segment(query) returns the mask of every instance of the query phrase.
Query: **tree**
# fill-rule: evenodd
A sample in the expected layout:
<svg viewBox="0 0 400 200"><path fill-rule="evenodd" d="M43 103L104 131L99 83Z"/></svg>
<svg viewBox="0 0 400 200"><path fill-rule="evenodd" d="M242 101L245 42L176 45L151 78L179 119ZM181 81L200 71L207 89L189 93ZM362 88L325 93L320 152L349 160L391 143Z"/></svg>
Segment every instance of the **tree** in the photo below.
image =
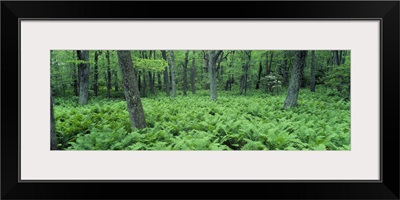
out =
<svg viewBox="0 0 400 200"><path fill-rule="evenodd" d="M310 89L311 92L315 92L315 52L314 49L311 53L311 74Z"/></svg>
<svg viewBox="0 0 400 200"><path fill-rule="evenodd" d="M110 54L109 50L106 51L107 63L107 98L110 98L111 82L111 71L110 67L111 69L110 60Z"/></svg>
<svg viewBox="0 0 400 200"><path fill-rule="evenodd" d="M74 91L75 96L79 96L79 84L76 72L76 66L74 62L71 62L72 74L73 83ZM76 56L74 51L70 51L72 52L72 59L75 60L76 60Z"/></svg>
<svg viewBox="0 0 400 200"><path fill-rule="evenodd" d="M139 93L138 83L135 75L131 56L130 51L117 51L118 57L118 62L120 67L125 97L127 102L128 110L130 117L131 129L141 129L146 127L146 122L144 112L141 101Z"/></svg>
<svg viewBox="0 0 400 200"><path fill-rule="evenodd" d="M298 106L297 105L297 101L302 77L302 69L305 62L306 54L307 56L307 51L295 51L295 61L294 66L293 66L290 80L289 85L287 96L284 103L284 109L285 109Z"/></svg>
<svg viewBox="0 0 400 200"><path fill-rule="evenodd" d="M51 89L50 96L50 101L51 99L50 106L51 112L50 121L51 121L50 125L51 129L50 129L51 147L50 145L51 150L57 150L57 141L56 130L55 121L53 105L53 94L51 87L49 88Z"/></svg>
<svg viewBox="0 0 400 200"><path fill-rule="evenodd" d="M171 74L171 78L172 92L172 96L175 97L176 97L176 84L175 67L175 60L174 51L170 50L169 53L169 55L170 59L169 59L171 71L170 70Z"/></svg>
<svg viewBox="0 0 400 200"><path fill-rule="evenodd" d="M187 76L187 66L189 61L188 57L189 51L188 49L185 53L185 57L183 65L183 94L186 95L188 85Z"/></svg>
<svg viewBox="0 0 400 200"><path fill-rule="evenodd" d="M246 94L247 90L247 84L250 65L251 57L251 51L249 50L245 50L244 53L246 57L246 61L243 67L243 75L241 76L240 93L241 94Z"/></svg>
<svg viewBox="0 0 400 200"><path fill-rule="evenodd" d="M195 83L196 70L195 67L195 51L193 51L193 56L192 60L191 73L190 77L191 81L191 86L192 94L193 94L197 93L194 91L196 90Z"/></svg>
<svg viewBox="0 0 400 200"><path fill-rule="evenodd" d="M167 97L168 96L170 96L170 91L169 80L168 76L169 72L168 71L168 67L166 67L164 71L164 83ZM165 61L168 62L167 55L165 50L161 50L162 56Z"/></svg>
<svg viewBox="0 0 400 200"><path fill-rule="evenodd" d="M216 71L216 62L219 56L222 52L222 50L217 50L219 51L214 50L210 50L208 55L209 63L210 81L210 99L212 100L216 100L217 98L217 88Z"/></svg>
<svg viewBox="0 0 400 200"><path fill-rule="evenodd" d="M94 80L93 87L94 95L97 96L98 96L98 58L100 51L95 51L94 58Z"/></svg>
<svg viewBox="0 0 400 200"><path fill-rule="evenodd" d="M89 93L89 77L90 73L89 58L89 51L85 51L77 50L77 53L78 61L80 61L78 65L78 69L79 81L80 87L79 85L80 90L79 95L79 104L83 104L81 105L87 104Z"/></svg>

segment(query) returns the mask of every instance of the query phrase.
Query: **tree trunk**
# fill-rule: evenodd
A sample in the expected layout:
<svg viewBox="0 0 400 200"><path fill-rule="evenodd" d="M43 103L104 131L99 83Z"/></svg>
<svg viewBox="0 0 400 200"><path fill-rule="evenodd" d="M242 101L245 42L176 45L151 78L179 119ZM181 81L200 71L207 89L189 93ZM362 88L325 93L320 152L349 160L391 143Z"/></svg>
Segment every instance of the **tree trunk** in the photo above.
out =
<svg viewBox="0 0 400 200"><path fill-rule="evenodd" d="M338 65L340 65L340 61L339 54L337 50L335 50L334 52L333 50L335 64Z"/></svg>
<svg viewBox="0 0 400 200"><path fill-rule="evenodd" d="M161 76L159 72L157 74L158 85L158 89L161 90L162 90L162 87Z"/></svg>
<svg viewBox="0 0 400 200"><path fill-rule="evenodd" d="M314 50L310 53L312 53L311 56L312 56L311 59L311 74L310 89L311 92L315 92L315 52Z"/></svg>
<svg viewBox="0 0 400 200"><path fill-rule="evenodd" d="M244 74L242 75L241 82L240 94L246 94L247 92L247 87L248 75L248 71L250 66L251 56L251 52L249 49L248 51L244 51L244 52L246 55L247 59L245 65L243 66Z"/></svg>
<svg viewBox="0 0 400 200"><path fill-rule="evenodd" d="M189 51L188 49L185 53L185 57L183 67L183 94L186 95L187 91L188 84L187 77L187 66L189 61L188 57L189 53Z"/></svg>
<svg viewBox="0 0 400 200"><path fill-rule="evenodd" d="M150 91L153 95L155 95L154 82L154 78L152 72L149 71L148 73L149 77Z"/></svg>
<svg viewBox="0 0 400 200"><path fill-rule="evenodd" d="M89 58L89 51L82 51L78 50L77 52L78 60L80 60L84 62L85 63L79 63L78 68L79 80L80 85L79 100L79 104L84 105L85 103L86 105L88 101L89 91L89 77L90 73Z"/></svg>
<svg viewBox="0 0 400 200"><path fill-rule="evenodd" d="M169 76L168 67L166 67L164 71L164 83L167 97L168 96L170 96L169 78ZM162 56L165 61L168 62L167 55L166 56L166 51L162 50L161 49Z"/></svg>
<svg viewBox="0 0 400 200"><path fill-rule="evenodd" d="M50 136L51 140L50 149L53 150L57 150L57 141L56 130L55 121L53 105L53 99L52 90L50 86L51 91L50 100L51 100L50 104L51 108L51 124L51 131Z"/></svg>
<svg viewBox="0 0 400 200"><path fill-rule="evenodd" d="M297 102L299 90L301 82L302 68L303 64L304 64L307 53L307 51L296 51L295 54L295 62L293 67L292 68L292 72L289 85L287 96L284 103L284 109L295 107L297 106Z"/></svg>
<svg viewBox="0 0 400 200"><path fill-rule="evenodd" d="M287 52L285 51L283 51L284 55L284 59L282 69L283 76L282 85L286 85L287 83L287 70L288 62L287 58L288 60Z"/></svg>
<svg viewBox="0 0 400 200"><path fill-rule="evenodd" d="M274 53L272 50L271 53L269 63L267 70L268 70L267 73L268 76L271 72L273 57Z"/></svg>
<svg viewBox="0 0 400 200"><path fill-rule="evenodd" d="M94 58L94 79L93 88L94 94L97 98L98 94L98 61L99 51L95 51Z"/></svg>
<svg viewBox="0 0 400 200"><path fill-rule="evenodd" d="M209 62L208 66L209 64L210 70L209 68L210 74L210 99L213 100L217 100L217 89L216 70L216 63L219 56L222 52L222 50L214 51L216 50L210 50L208 56Z"/></svg>
<svg viewBox="0 0 400 200"><path fill-rule="evenodd" d="M176 85L175 68L175 61L174 52L175 51L171 50L169 52L170 59L171 75L172 94L173 97L176 97Z"/></svg>
<svg viewBox="0 0 400 200"><path fill-rule="evenodd" d="M195 94L196 93L195 89L196 91L195 82L196 71L195 66L195 51L193 51L193 56L191 69L191 73L190 77L191 81L191 86L192 94Z"/></svg>
<svg viewBox="0 0 400 200"><path fill-rule="evenodd" d="M258 75L258 77L256 85L256 89L259 89L260 88L260 84L262 71L262 64L260 60Z"/></svg>
<svg viewBox="0 0 400 200"><path fill-rule="evenodd" d="M130 117L131 128L132 130L137 128L140 129L146 127L146 122L144 112L141 101L139 93L137 80L134 71L130 51L117 51L118 56L118 60L120 67L124 92Z"/></svg>
<svg viewBox="0 0 400 200"><path fill-rule="evenodd" d="M71 64L73 75L72 73L73 82L74 92L75 96L79 96L79 87L77 75L76 67L75 63L73 63ZM72 53L72 57L74 61L76 58L76 56L73 50Z"/></svg>
<svg viewBox="0 0 400 200"><path fill-rule="evenodd" d="M118 75L116 70L114 70L114 89L115 91L119 91L118 82L118 76L116 75Z"/></svg>
<svg viewBox="0 0 400 200"><path fill-rule="evenodd" d="M110 67L111 69L110 62L110 54L108 50L106 52L107 62L108 66L107 64L107 98L110 98L111 97L110 93L111 87L111 72Z"/></svg>

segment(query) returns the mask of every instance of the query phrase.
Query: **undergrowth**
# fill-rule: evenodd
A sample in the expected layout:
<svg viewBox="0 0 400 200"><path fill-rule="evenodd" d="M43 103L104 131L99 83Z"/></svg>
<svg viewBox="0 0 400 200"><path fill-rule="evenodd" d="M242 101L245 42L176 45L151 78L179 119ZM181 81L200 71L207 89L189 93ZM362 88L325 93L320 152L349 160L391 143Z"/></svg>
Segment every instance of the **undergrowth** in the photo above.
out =
<svg viewBox="0 0 400 200"><path fill-rule="evenodd" d="M56 98L54 108L59 149L69 150L350 150L350 102L341 100L341 97L329 96L323 89L313 93L301 89L297 108L286 110L282 109L286 94L270 95L264 93L250 92L244 97L231 92L219 92L217 101L210 101L208 91L199 91L196 95L180 96L176 98L166 97L162 95L142 99L143 105L148 126L141 130L130 131L129 115L124 99L108 99L92 98L86 106L79 105L76 98Z"/></svg>

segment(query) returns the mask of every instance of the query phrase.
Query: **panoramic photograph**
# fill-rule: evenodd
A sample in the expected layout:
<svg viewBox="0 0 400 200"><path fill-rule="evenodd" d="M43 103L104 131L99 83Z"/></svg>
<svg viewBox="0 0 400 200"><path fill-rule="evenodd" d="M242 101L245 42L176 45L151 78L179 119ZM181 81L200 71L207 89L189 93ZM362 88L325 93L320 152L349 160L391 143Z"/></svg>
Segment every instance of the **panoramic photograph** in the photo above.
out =
<svg viewBox="0 0 400 200"><path fill-rule="evenodd" d="M257 151L346 151L351 150L350 115L350 74L351 54L350 50L183 50L50 50L50 122L50 150L149 150L166 151L170 150Z"/></svg>

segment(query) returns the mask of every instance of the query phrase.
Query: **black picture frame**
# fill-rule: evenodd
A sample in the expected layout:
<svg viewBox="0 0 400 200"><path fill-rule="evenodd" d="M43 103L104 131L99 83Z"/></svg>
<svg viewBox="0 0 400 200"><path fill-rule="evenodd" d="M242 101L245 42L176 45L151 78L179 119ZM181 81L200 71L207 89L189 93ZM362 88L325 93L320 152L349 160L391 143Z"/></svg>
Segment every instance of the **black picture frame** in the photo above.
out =
<svg viewBox="0 0 400 200"><path fill-rule="evenodd" d="M223 199L322 199L399 199L399 13L400 1L255 1L251 2L237 1L199 2L191 1L149 1L143 2L133 1L1 1L1 8L1 95L2 114L1 119L1 199L119 199L123 198L134 199L206 199L214 198ZM169 181L113 182L78 181L42 182L19 182L19 144L18 135L20 128L20 79L19 54L20 50L19 35L19 19L189 19L193 20L198 19L208 20L219 19L332 19L340 20L357 19L381 19L381 120L381 181L332 182L314 181L239 181Z"/></svg>

